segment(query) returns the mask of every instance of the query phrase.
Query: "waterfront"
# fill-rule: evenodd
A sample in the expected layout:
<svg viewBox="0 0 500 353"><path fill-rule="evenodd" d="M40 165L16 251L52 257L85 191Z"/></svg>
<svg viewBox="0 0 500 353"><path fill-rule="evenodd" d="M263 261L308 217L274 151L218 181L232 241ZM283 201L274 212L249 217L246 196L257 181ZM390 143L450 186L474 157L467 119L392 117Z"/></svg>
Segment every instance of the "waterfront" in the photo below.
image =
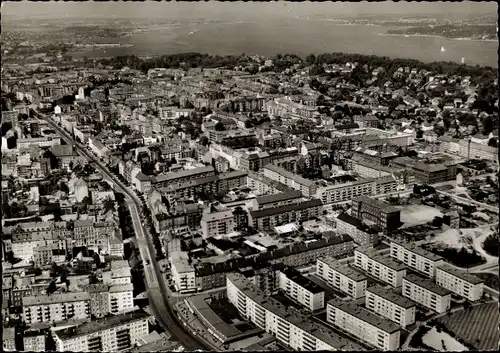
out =
<svg viewBox="0 0 500 353"><path fill-rule="evenodd" d="M71 52L72 56L105 57L123 55L131 55L148 56L184 52L199 52L223 55L246 53L247 54L274 55L278 53L294 53L302 56L311 53L337 52L369 54L394 58L413 58L424 62L447 61L460 62L464 57L466 64L498 67L497 53L498 43L494 41L459 40L437 37L411 36L392 36L384 34L391 28L369 25L341 25L328 21L300 19L290 20L260 21L259 22L243 21L216 23L210 22L200 23L184 22L174 25L150 28L145 32L137 32L114 40L118 43L133 45L129 47L107 48L96 48ZM441 46L445 48L445 52L440 51ZM297 22L301 22L298 32Z"/></svg>

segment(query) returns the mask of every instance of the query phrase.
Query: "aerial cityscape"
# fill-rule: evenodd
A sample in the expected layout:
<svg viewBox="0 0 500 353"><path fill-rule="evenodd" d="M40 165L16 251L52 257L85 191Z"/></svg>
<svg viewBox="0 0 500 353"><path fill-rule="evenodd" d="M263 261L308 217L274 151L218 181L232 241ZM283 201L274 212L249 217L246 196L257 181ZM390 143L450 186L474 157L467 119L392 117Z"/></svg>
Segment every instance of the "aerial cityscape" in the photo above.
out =
<svg viewBox="0 0 500 353"><path fill-rule="evenodd" d="M1 68L2 252L2 330L4 351L59 352L306 351L452 351L500 349L499 317L498 52L497 4L493 2L428 3L252 2L32 2L2 3Z"/></svg>

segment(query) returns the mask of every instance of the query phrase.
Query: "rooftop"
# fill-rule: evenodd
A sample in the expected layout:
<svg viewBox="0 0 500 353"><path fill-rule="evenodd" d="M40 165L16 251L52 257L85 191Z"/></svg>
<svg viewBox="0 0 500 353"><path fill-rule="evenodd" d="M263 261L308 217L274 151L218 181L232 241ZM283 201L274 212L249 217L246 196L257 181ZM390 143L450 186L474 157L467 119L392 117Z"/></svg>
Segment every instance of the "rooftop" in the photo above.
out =
<svg viewBox="0 0 500 353"><path fill-rule="evenodd" d="M393 289L388 289L383 287L379 285L377 285L367 288L367 292L370 292L399 306L406 309L416 306L416 303L394 292Z"/></svg>
<svg viewBox="0 0 500 353"><path fill-rule="evenodd" d="M294 282L303 288L307 290L313 294L317 294L325 291L324 289L306 277L301 274L300 272L293 268L290 267L279 271L282 273L290 280Z"/></svg>
<svg viewBox="0 0 500 353"><path fill-rule="evenodd" d="M23 307L29 306L40 305L47 305L55 303L75 302L80 301L86 301L90 299L89 292L69 292L67 293L60 293L49 295L45 295L27 296L22 298Z"/></svg>
<svg viewBox="0 0 500 353"><path fill-rule="evenodd" d="M293 204L285 205L273 208L266 209L262 210L258 210L250 212L251 217L254 219L271 216L287 212L304 210L309 208L322 206L322 201L319 199L313 199Z"/></svg>
<svg viewBox="0 0 500 353"><path fill-rule="evenodd" d="M143 320L147 321L148 316L143 310L137 310L109 317L100 319L82 324L82 325L65 330L57 331L54 333L62 340L68 340L98 332L125 325L136 321Z"/></svg>
<svg viewBox="0 0 500 353"><path fill-rule="evenodd" d="M437 265L437 269L444 271L471 284L475 285L478 284L483 283L485 282L481 279L472 274L458 270L447 263L444 263L438 266Z"/></svg>
<svg viewBox="0 0 500 353"><path fill-rule="evenodd" d="M402 271L407 269L405 265L396 261L389 257L386 257L380 254L374 249L370 246L362 246L355 249L355 253L358 252L365 255L374 261L379 263L396 271Z"/></svg>
<svg viewBox="0 0 500 353"><path fill-rule="evenodd" d="M281 193L270 195L258 197L257 196L256 200L259 205L265 205L271 203L283 201L300 198L302 197L302 193L300 191L294 190L292 191L286 191Z"/></svg>
<svg viewBox="0 0 500 353"><path fill-rule="evenodd" d="M233 211L231 210L225 210L227 211L223 211L212 213L205 213L203 214L202 221L207 222L211 222L220 220L224 220L229 218L233 218Z"/></svg>
<svg viewBox="0 0 500 353"><path fill-rule="evenodd" d="M435 262L439 261L444 260L444 258L431 252L424 249L419 246L418 246L413 243L407 243L402 241L398 241L391 239L391 247L393 244L401 246L410 251L415 253L416 254Z"/></svg>
<svg viewBox="0 0 500 353"><path fill-rule="evenodd" d="M365 203L371 205L384 211L387 213L392 213L401 212L398 209L382 201L363 195L357 197L353 199L353 201Z"/></svg>
<svg viewBox="0 0 500 353"><path fill-rule="evenodd" d="M331 257L322 257L317 260L325 263L329 267L343 275L357 282L361 282L362 281L367 280L367 277L363 274L357 271L346 265L338 263L338 260Z"/></svg>
<svg viewBox="0 0 500 353"><path fill-rule="evenodd" d="M451 294L452 293L448 290L438 285L431 280L414 274L408 274L404 277L403 278L403 283L405 280L430 291L441 296L443 296Z"/></svg>
<svg viewBox="0 0 500 353"><path fill-rule="evenodd" d="M353 316L374 326L383 331L391 334L400 330L400 327L392 322L373 313L368 310L361 307L351 302L347 302L336 298L331 299L327 302L327 306L332 306L341 310Z"/></svg>
<svg viewBox="0 0 500 353"><path fill-rule="evenodd" d="M306 179L296 174L289 172L283 168L277 166L273 164L267 164L264 169L267 169L274 172L279 174L289 179L291 179L298 183L302 185L311 186L315 185L313 184L315 183L311 180Z"/></svg>

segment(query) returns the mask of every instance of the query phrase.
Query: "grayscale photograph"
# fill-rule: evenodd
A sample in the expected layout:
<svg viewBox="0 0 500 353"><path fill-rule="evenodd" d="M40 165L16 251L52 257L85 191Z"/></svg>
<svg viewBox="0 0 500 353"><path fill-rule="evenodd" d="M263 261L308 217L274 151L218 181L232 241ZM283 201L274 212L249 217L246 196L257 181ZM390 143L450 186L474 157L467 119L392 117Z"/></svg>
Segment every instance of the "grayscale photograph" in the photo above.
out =
<svg viewBox="0 0 500 353"><path fill-rule="evenodd" d="M364 351L494 351L500 347L499 286L498 13L497 2L313 2L271 1L267 2L39 1L1 2L1 226L3 352Z"/></svg>

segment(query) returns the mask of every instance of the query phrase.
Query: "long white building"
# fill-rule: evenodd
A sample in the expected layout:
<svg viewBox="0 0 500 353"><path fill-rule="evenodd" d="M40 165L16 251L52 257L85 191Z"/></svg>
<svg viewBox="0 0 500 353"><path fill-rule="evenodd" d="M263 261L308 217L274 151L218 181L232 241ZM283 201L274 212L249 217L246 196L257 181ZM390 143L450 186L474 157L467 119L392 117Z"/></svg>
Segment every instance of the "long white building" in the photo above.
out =
<svg viewBox="0 0 500 353"><path fill-rule="evenodd" d="M391 243L391 257L396 260L403 263L410 268L414 269L430 278L434 278L436 273L436 267L444 263L444 259L442 257L432 253L412 243L405 243L392 240Z"/></svg>
<svg viewBox="0 0 500 353"><path fill-rule="evenodd" d="M127 284L114 285L109 288L109 306L111 314L116 314L120 312L130 310L134 307L133 302L133 288L134 288L132 283L125 283Z"/></svg>
<svg viewBox="0 0 500 353"><path fill-rule="evenodd" d="M346 265L341 264L335 259L331 257L324 257L317 260L316 269L316 275L322 279L332 287L344 293L348 294L351 298L356 299L363 297L367 286L367 277Z"/></svg>
<svg viewBox="0 0 500 353"><path fill-rule="evenodd" d="M397 350L400 346L400 328L392 322L386 319L376 315L365 309L351 302L343 301L339 299L332 299L327 302L327 321L340 329L353 335L362 341L380 350Z"/></svg>
<svg viewBox="0 0 500 353"><path fill-rule="evenodd" d="M138 340L149 334L148 321L148 315L141 310L137 310L110 317L100 319L82 324L82 325L63 330L55 331L54 336L56 347L56 351L60 352L69 351L73 351L88 352L93 351L112 352L129 350L136 344Z"/></svg>
<svg viewBox="0 0 500 353"><path fill-rule="evenodd" d="M402 327L405 327L411 325L415 322L416 303L396 293L392 290L377 285L367 288L366 293L366 301L365 299L366 308L376 313L377 314L387 318Z"/></svg>
<svg viewBox="0 0 500 353"><path fill-rule="evenodd" d="M364 271L368 274L394 287L400 287L402 284L403 278L406 274L406 267L390 258L382 256L373 248L365 246L356 248L354 252L355 256L354 265Z"/></svg>
<svg viewBox="0 0 500 353"><path fill-rule="evenodd" d="M90 318L90 295L86 292L68 292L49 295L43 295L29 296L22 298L23 313L24 321L28 324L47 322L56 322L66 320L71 318L78 319Z"/></svg>
<svg viewBox="0 0 500 353"><path fill-rule="evenodd" d="M484 281L473 275L459 271L448 264L445 263L437 267L436 274L436 283L441 286L460 296L472 301L480 300L483 296L484 286Z"/></svg>
<svg viewBox="0 0 500 353"><path fill-rule="evenodd" d="M298 271L292 268L287 268L279 271L279 288L288 296L311 311L323 309L325 305L324 298L325 300L325 293L323 289L309 279L305 277Z"/></svg>
<svg viewBox="0 0 500 353"><path fill-rule="evenodd" d="M403 278L403 282L402 295L418 303L427 308L439 313L444 313L450 308L451 302L451 292L448 290L436 284L430 280L413 274L409 274Z"/></svg>
<svg viewBox="0 0 500 353"><path fill-rule="evenodd" d="M248 281L241 274L233 273L227 274L227 295L229 300L238 310L241 316L267 332L275 336L285 346L295 350L314 351L322 350L326 351L343 350L363 350L360 345L341 336L333 330L319 324L298 312L286 307L273 298L265 296L263 292L259 290Z"/></svg>

